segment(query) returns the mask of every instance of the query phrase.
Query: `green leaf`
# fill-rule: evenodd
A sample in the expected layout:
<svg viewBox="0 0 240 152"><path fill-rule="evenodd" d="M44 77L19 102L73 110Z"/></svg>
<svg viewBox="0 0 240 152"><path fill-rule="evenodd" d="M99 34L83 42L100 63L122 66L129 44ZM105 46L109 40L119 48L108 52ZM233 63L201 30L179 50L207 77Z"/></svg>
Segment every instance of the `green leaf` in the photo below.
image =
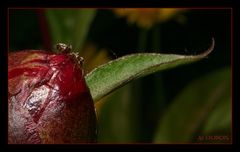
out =
<svg viewBox="0 0 240 152"><path fill-rule="evenodd" d="M73 50L76 51L82 50L81 49L85 40L91 24L94 18L96 13L96 9L75 9L77 10L69 9L71 10L65 9L47 9L46 11L46 15L48 22L52 38L52 44L61 43L59 42L73 45Z"/></svg>
<svg viewBox="0 0 240 152"><path fill-rule="evenodd" d="M158 129L156 132L154 142L159 143L183 143L187 142L196 141L198 136L204 135L198 131L202 129L204 128L204 131L209 131L216 130L223 127L218 122L221 118L219 117L227 117L226 121L222 122L224 127L230 125L228 120L229 120L230 112L229 108L230 100L230 68L225 68L225 69L206 75L195 81L191 83L178 95L166 111L159 123ZM222 107L222 103L229 105L226 107ZM207 122L205 128L202 126ZM228 128L228 133L230 133L230 128ZM215 118L217 114L218 119ZM220 109L217 107L220 106Z"/></svg>
<svg viewBox="0 0 240 152"><path fill-rule="evenodd" d="M98 101L101 98L110 93L116 89L124 85L133 80L161 70L172 68L182 64L190 63L201 59L208 55L212 51L214 47L214 39L212 39L212 44L210 48L206 52L202 54L193 56L189 56L170 54L145 53L133 54L125 56L109 62L108 63L98 67L89 73L86 77L86 81L89 88L94 101Z"/></svg>
<svg viewBox="0 0 240 152"><path fill-rule="evenodd" d="M225 133L230 133L231 123L231 99L230 88L229 91L228 95L224 96L221 103L219 103L216 107L211 113L209 117L204 125L201 133L204 135L211 135Z"/></svg>

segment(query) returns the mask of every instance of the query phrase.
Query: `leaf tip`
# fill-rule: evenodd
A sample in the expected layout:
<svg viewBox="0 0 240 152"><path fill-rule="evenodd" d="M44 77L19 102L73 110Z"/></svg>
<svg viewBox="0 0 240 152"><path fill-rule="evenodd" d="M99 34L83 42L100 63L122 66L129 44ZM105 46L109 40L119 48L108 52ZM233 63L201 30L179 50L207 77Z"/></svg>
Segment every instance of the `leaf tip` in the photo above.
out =
<svg viewBox="0 0 240 152"><path fill-rule="evenodd" d="M210 54L213 50L215 46L215 41L214 37L212 37L212 41L210 47L203 53L196 56L199 57L205 57Z"/></svg>

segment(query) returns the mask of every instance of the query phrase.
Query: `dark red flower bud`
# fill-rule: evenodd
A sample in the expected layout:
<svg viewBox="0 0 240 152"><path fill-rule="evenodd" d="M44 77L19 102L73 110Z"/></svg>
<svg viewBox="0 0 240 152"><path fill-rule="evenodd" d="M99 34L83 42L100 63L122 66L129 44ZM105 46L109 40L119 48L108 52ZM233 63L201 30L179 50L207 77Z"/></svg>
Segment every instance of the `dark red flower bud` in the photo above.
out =
<svg viewBox="0 0 240 152"><path fill-rule="evenodd" d="M87 86L85 82L82 66L74 55L68 52L64 52L59 54L46 52L39 50L25 50L19 52L9 53L8 60L8 124L8 142L20 144L21 143L27 144L50 143L71 143L92 142L96 140L96 118L94 104Z"/></svg>

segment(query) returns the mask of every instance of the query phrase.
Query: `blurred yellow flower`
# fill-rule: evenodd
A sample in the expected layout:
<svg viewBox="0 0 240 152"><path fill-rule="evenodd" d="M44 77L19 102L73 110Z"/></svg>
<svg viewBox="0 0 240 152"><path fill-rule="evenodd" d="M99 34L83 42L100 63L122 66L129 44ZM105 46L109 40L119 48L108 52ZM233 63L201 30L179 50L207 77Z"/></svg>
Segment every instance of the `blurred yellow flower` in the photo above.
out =
<svg viewBox="0 0 240 152"><path fill-rule="evenodd" d="M84 69L86 73L86 74L90 72L95 68L98 66L99 66L106 63L111 60L106 49L103 49L97 50L97 47L93 44L88 43L88 44L85 45L80 53L80 56L84 58Z"/></svg>
<svg viewBox="0 0 240 152"><path fill-rule="evenodd" d="M118 9L113 9L113 10L117 16L122 17L126 17L128 22L132 24L132 23L136 23L139 27L144 28L150 28L155 24L161 22L165 22L175 17L178 17L178 19L180 22L184 22L184 17L179 14L186 10L187 9L168 8L120 8Z"/></svg>

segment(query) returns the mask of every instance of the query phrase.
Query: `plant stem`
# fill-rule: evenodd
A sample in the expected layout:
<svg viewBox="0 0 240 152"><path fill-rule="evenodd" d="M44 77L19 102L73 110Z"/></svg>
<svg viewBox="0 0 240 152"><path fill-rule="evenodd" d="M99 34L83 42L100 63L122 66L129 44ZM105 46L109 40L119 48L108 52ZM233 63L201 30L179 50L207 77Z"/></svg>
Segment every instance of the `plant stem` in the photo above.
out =
<svg viewBox="0 0 240 152"><path fill-rule="evenodd" d="M153 78L153 93L152 93L154 101L153 99L150 114L151 117L155 116L156 118L157 119L153 119L153 122L148 122L153 124L151 125L155 127L150 128L150 130L155 130L157 125L156 122L158 122L159 116L161 116L161 114L164 109L164 107L166 103L166 98L165 94L164 85L163 73L157 73L155 74L154 74L152 78ZM159 26L155 26L152 32L152 47L154 51L157 51L157 53L161 53L161 47L160 28L162 28L158 25ZM152 133L152 136L154 136L154 131ZM156 117L157 115L158 117Z"/></svg>
<svg viewBox="0 0 240 152"><path fill-rule="evenodd" d="M160 30L160 26L156 26L153 28L152 39L152 46L154 50L158 50L158 53L160 53L161 49L161 45Z"/></svg>
<svg viewBox="0 0 240 152"><path fill-rule="evenodd" d="M147 47L147 43L148 29L140 29L139 38L139 45L138 43L139 48L139 52L145 52L145 51Z"/></svg>
<svg viewBox="0 0 240 152"><path fill-rule="evenodd" d="M164 86L163 73L158 73L154 75L154 82L155 80L154 87L154 92L155 100L158 102L156 102L158 106L157 106L160 112L162 110L164 105L165 105L165 98L166 100L165 95ZM153 49L159 50L158 51L158 53L161 53L161 34L160 36L161 29L159 28L162 28L158 25L159 26L155 26L154 30L153 28L153 33L152 38L153 38L152 42L153 40L152 46L153 44Z"/></svg>

